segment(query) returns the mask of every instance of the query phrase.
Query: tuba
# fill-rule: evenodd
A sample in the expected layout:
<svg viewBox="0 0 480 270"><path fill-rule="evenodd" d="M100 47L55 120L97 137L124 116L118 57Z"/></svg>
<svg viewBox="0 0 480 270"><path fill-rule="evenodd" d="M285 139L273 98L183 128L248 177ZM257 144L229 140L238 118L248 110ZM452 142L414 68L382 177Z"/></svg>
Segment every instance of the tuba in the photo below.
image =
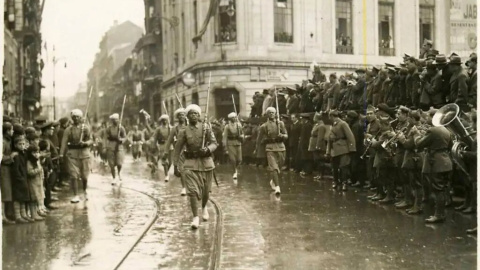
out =
<svg viewBox="0 0 480 270"><path fill-rule="evenodd" d="M475 137L476 131L469 131L463 124L460 120L459 114L461 113L459 106L456 104L452 103L444 106L439 109L432 118L432 122L433 126L442 126L448 129L451 133L455 135L456 139L451 150L451 155L454 162L466 175L470 177L468 172L467 167L462 157L461 152L472 148L474 144Z"/></svg>

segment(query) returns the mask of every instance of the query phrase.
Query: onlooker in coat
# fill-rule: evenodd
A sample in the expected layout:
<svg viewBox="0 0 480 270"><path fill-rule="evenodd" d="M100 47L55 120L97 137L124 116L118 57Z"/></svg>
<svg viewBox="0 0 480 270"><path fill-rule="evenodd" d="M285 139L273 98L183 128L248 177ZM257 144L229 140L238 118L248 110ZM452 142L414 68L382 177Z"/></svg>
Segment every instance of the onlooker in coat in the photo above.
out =
<svg viewBox="0 0 480 270"><path fill-rule="evenodd" d="M1 165L0 170L0 182L2 202L2 220L3 224L14 224L15 222L11 220L6 217L6 206L12 204L12 187L11 168L13 160L17 153L12 151L12 146L13 127L11 123L5 122L4 121L2 129L3 138L2 153Z"/></svg>
<svg viewBox="0 0 480 270"><path fill-rule="evenodd" d="M450 93L448 97L448 102L452 103L456 103L462 110L462 111L466 112L470 111L470 107L468 105L469 94L468 91L468 75L461 65L462 63L460 56L453 56L448 64L450 72L452 73L452 77L450 79Z"/></svg>

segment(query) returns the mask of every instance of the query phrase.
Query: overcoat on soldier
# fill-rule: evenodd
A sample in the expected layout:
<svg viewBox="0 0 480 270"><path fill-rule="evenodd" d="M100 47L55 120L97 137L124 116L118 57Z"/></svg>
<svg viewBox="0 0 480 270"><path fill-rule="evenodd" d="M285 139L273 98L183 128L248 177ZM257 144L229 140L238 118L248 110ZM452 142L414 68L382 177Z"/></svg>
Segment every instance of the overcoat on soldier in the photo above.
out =
<svg viewBox="0 0 480 270"><path fill-rule="evenodd" d="M452 146L452 136L450 132L444 127L431 127L426 132L425 136L419 137L415 139L415 143L418 149L422 149L426 148L426 152L424 160L422 169L422 173L426 174L431 173L439 173L452 171L453 167L452 161L450 157L450 150Z"/></svg>

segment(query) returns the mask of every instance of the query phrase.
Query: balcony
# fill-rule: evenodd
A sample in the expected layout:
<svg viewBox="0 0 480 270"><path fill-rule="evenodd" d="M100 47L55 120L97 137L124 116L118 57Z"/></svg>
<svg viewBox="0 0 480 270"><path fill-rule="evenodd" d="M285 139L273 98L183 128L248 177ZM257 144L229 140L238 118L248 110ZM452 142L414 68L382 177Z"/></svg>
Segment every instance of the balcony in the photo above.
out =
<svg viewBox="0 0 480 270"><path fill-rule="evenodd" d="M384 48L380 47L379 50L379 55L382 56L395 56L395 49L393 48Z"/></svg>
<svg viewBox="0 0 480 270"><path fill-rule="evenodd" d="M353 54L353 46L347 46L337 45L336 48L336 53L339 54Z"/></svg>

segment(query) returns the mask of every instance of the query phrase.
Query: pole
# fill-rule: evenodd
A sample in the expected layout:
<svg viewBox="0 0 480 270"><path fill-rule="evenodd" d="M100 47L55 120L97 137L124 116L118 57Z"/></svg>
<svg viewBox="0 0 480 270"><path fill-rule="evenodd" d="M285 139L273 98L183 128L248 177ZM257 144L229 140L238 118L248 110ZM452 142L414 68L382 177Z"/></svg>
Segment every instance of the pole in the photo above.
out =
<svg viewBox="0 0 480 270"><path fill-rule="evenodd" d="M232 93L232 98L234 110L235 114L237 114L237 117L238 115L235 102L234 96Z"/></svg>
<svg viewBox="0 0 480 270"><path fill-rule="evenodd" d="M118 139L120 136L120 132L121 128L120 128L122 124L123 117L125 104L126 100L126 93L124 96L121 112L119 126L118 135Z"/></svg>
<svg viewBox="0 0 480 270"><path fill-rule="evenodd" d="M206 125L208 120L208 115L209 101L210 91L211 77L211 73L210 71L209 77L209 81L207 91L207 100L205 114L204 125ZM203 135L202 142L202 147L206 146L205 145L206 130L204 130L202 131Z"/></svg>
<svg viewBox="0 0 480 270"><path fill-rule="evenodd" d="M179 103L181 108L183 109L183 105L177 94L175 94L176 97Z"/></svg>
<svg viewBox="0 0 480 270"><path fill-rule="evenodd" d="M55 72L56 62L55 55L54 53L53 60L53 92L52 90L53 96L53 120L56 120L56 99L55 82ZM54 52L55 54L55 49Z"/></svg>

